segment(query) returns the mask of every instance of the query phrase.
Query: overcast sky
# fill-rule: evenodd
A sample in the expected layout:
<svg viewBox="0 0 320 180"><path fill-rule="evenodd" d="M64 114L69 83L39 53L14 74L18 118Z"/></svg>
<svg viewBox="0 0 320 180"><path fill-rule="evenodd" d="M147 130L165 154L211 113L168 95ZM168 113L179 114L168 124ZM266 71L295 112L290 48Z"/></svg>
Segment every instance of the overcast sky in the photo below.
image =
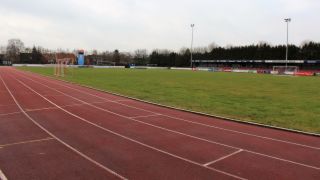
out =
<svg viewBox="0 0 320 180"><path fill-rule="evenodd" d="M80 48L88 50L94 49L103 50L109 50L132 51L139 48L144 48L151 50L156 48L178 50L182 47L189 47L191 39L191 23L195 23L195 46L206 46L213 42L221 46L232 45L245 45L265 41L271 44L284 44L286 40L286 25L283 19L291 16L290 31L290 42L299 45L306 40L320 41L320 0L0 0L0 45L6 45L9 38L20 38L28 46L35 45L53 49L61 48L76 49Z"/></svg>

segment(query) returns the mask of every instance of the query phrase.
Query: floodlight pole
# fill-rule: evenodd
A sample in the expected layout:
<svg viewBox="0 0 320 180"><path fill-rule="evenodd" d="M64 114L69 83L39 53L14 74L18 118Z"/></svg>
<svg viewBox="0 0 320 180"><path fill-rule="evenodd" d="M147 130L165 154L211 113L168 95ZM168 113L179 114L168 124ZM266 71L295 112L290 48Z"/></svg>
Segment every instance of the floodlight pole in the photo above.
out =
<svg viewBox="0 0 320 180"><path fill-rule="evenodd" d="M291 22L291 18L286 18L285 21L287 25L287 38L286 53L286 69L287 71L288 63L288 53L289 49L288 51L289 41L289 23Z"/></svg>
<svg viewBox="0 0 320 180"><path fill-rule="evenodd" d="M191 61L190 59L191 68L193 68L193 46L194 32L194 26L196 25L192 24L191 25L192 31L191 46L190 52L191 54Z"/></svg>

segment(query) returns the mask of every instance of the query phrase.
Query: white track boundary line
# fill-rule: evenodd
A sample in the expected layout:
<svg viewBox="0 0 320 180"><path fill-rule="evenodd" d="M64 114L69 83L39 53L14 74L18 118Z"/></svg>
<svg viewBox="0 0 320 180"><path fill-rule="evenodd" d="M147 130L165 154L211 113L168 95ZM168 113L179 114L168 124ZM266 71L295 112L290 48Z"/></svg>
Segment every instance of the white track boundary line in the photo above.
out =
<svg viewBox="0 0 320 180"><path fill-rule="evenodd" d="M320 167L317 167L289 160L273 156L261 153L256 152L242 148L229 145L217 142L202 138L194 136L177 131L165 128L151 124L141 121L125 116L122 115L105 109L98 107L76 98L72 96L55 89L43 84L38 82L31 79L29 79L50 89L54 90L66 96L74 99L84 103L90 106L103 111L108 112L115 115L138 122L160 129L182 135L196 139L214 144L217 144L222 146L229 147L235 149L241 149L244 151L254 154L270 158L275 159L286 162L302 166L313 169L320 170Z"/></svg>
<svg viewBox="0 0 320 180"><path fill-rule="evenodd" d="M40 142L54 140L54 138L50 137L46 137L48 138L39 139L24 141L12 143L6 144L2 144L1 143L0 148L4 148L6 147L18 145L25 144L35 143Z"/></svg>
<svg viewBox="0 0 320 180"><path fill-rule="evenodd" d="M37 122L30 116L26 113L13 95L9 88L7 86L1 75L0 74L0 78L2 82L12 98L19 108L24 115L29 119L36 125L41 129L44 131L59 142L61 143L68 148L76 153L90 162L101 168L106 171L112 174L121 179L125 180L128 179L119 174L108 168L96 161L86 155L82 153L78 150L68 144L53 134L42 126Z"/></svg>
<svg viewBox="0 0 320 180"><path fill-rule="evenodd" d="M269 137L263 136L258 135L230 129L218 127L219 126L210 125L202 123L200 123L184 119L167 115L144 109L129 105L121 103L121 99L120 101L115 101L92 94L85 91L81 90L65 85L61 84L57 82L53 81L55 79L50 79L52 80L51 83L57 84L63 87L67 87L67 88L75 90L84 94L86 94L108 101L106 102L111 102L119 104L124 106L129 107L147 112L160 114L167 117L178 120L188 122L193 124L197 124L199 125L208 127L222 130L232 132L241 134L270 140L299 146L315 149L320 150L320 147L316 147L290 141L283 140ZM19 71L16 70L16 71L21 73L30 75L42 80L46 80L43 77L39 78L41 77L35 75L32 73L26 73ZM132 101L131 99L127 101ZM28 79L32 80L29 78L28 78Z"/></svg>
<svg viewBox="0 0 320 180"><path fill-rule="evenodd" d="M176 155L163 150L157 148L146 144L139 141L135 140L131 138L120 134L108 129L91 122L85 119L66 110L61 107L48 99L40 94L24 83L19 80L15 78L14 79L24 86L32 91L36 94L52 104L61 110L70 115L79 119L80 120L89 124L100 129L115 135L132 142L136 143L140 145L169 156L179 159L194 165L200 166L213 171L232 177L237 179L241 179L244 180L245 178L240 177L236 175L223 171L210 167L204 166L201 164L193 161ZM61 91L54 89L58 92L60 92ZM47 87L50 89L52 88ZM87 103L87 104L91 105L88 103ZM78 100L81 101L83 100Z"/></svg>
<svg viewBox="0 0 320 180"><path fill-rule="evenodd" d="M29 112L33 112L47 110L55 109L55 107L46 107L44 108L30 109L26 108L25 110L24 108L24 111Z"/></svg>
<svg viewBox="0 0 320 180"><path fill-rule="evenodd" d="M4 173L3 173L1 169L0 170L0 180L8 180Z"/></svg>
<svg viewBox="0 0 320 180"><path fill-rule="evenodd" d="M90 95L107 101L108 102L116 103L117 104L132 108L140 110L147 112L159 114L166 117L190 123L208 127L217 129L230 132L246 135L264 139L280 142L290 144L304 147L313 149L320 150L320 147L316 147L290 141L283 140L269 137L263 136L258 135L234 130L206 124L188 120L185 119L172 116L159 113L141 108L121 103L120 101L115 101L92 94L78 89L55 82L50 82L56 84L57 84L64 87L75 90L84 94ZM43 79L38 77L38 79L45 80ZM29 78L28 78L28 79L32 80Z"/></svg>
<svg viewBox="0 0 320 180"><path fill-rule="evenodd" d="M129 117L135 119L140 118L146 118L150 117L161 116L161 114L154 114L150 115L141 116Z"/></svg>
<svg viewBox="0 0 320 180"><path fill-rule="evenodd" d="M243 149L241 149L239 150L234 152L228 155L222 157L218 159L204 164L204 166L209 166L215 163L230 157L239 153L243 151Z"/></svg>

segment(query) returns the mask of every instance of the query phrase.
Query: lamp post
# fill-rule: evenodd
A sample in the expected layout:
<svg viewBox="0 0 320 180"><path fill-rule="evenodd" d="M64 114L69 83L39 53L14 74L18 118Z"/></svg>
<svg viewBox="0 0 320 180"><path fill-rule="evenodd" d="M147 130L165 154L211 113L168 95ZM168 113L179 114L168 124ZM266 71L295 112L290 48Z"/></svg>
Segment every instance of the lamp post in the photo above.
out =
<svg viewBox="0 0 320 180"><path fill-rule="evenodd" d="M287 38L286 53L286 69L287 71L288 63L288 51L289 41L288 43L289 39L289 23L291 22L291 18L286 18L285 21L287 25Z"/></svg>
<svg viewBox="0 0 320 180"><path fill-rule="evenodd" d="M191 68L193 68L193 40L194 34L193 36L194 32L194 26L196 25L192 24L191 25L192 31L191 46L190 53L191 51L191 61L190 59Z"/></svg>

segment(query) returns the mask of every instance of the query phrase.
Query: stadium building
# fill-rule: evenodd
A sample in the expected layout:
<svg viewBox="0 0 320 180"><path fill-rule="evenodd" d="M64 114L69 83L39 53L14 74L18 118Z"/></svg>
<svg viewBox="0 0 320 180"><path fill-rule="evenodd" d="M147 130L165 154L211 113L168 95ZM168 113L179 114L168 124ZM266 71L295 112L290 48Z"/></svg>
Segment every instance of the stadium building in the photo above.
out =
<svg viewBox="0 0 320 180"><path fill-rule="evenodd" d="M196 67L214 67L221 68L248 69L260 69L271 70L276 66L295 66L299 68L299 70L303 70L316 71L320 70L320 60L288 60L287 62L284 60L194 60L193 62Z"/></svg>

